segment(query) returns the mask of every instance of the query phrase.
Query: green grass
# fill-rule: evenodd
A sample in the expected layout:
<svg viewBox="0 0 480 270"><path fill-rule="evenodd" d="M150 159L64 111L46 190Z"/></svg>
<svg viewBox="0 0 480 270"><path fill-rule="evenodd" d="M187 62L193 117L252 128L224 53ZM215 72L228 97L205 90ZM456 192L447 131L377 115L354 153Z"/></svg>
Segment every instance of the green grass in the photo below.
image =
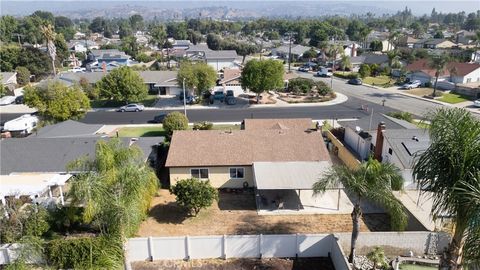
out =
<svg viewBox="0 0 480 270"><path fill-rule="evenodd" d="M440 101L452 104L460 103L461 102L467 101L470 99L467 97L463 96L459 94L451 93L444 93L441 98L437 99Z"/></svg>
<svg viewBox="0 0 480 270"><path fill-rule="evenodd" d="M367 84L380 86L387 87L394 86L392 85L396 82L388 76L385 76L381 75L383 76L371 77L366 77L362 79L363 83Z"/></svg>
<svg viewBox="0 0 480 270"><path fill-rule="evenodd" d="M125 103L123 102L114 101L110 100L92 100L91 99L90 104L92 108L114 108L119 107L125 105ZM157 98L157 95L148 95L147 98L139 102L140 103L147 107L150 107L154 105Z"/></svg>
<svg viewBox="0 0 480 270"><path fill-rule="evenodd" d="M118 130L119 137L147 137L162 136L166 136L167 134L165 130L160 125L158 126L136 127L125 127ZM240 129L240 125L230 125L224 124L226 125L215 125L213 126L213 130L238 130ZM189 130L193 129L191 128L193 127L189 126Z"/></svg>
<svg viewBox="0 0 480 270"><path fill-rule="evenodd" d="M438 267L428 266L421 265L415 264L402 263L399 268L402 270L429 270L438 269Z"/></svg>

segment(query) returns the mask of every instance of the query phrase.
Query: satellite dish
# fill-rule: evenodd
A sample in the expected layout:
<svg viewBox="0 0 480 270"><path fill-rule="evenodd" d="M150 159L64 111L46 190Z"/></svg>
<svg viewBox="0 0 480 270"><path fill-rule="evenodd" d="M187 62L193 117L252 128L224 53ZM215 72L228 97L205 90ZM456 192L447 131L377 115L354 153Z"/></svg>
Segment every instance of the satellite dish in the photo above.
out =
<svg viewBox="0 0 480 270"><path fill-rule="evenodd" d="M355 127L356 132L360 132L361 130L362 129L358 126Z"/></svg>

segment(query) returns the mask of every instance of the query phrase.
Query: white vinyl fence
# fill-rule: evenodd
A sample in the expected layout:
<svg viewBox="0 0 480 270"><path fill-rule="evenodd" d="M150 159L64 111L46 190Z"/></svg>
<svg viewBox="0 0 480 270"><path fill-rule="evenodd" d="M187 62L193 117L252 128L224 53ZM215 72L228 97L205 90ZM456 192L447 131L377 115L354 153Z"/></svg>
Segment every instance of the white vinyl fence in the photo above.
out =
<svg viewBox="0 0 480 270"><path fill-rule="evenodd" d="M333 263L336 269L350 269L341 248L332 234L292 234L290 235L239 235L205 236L164 237L132 238L128 240L127 245L126 258L128 262L154 260L181 260L196 259L219 258L250 258L277 257L281 258L288 257L331 257Z"/></svg>

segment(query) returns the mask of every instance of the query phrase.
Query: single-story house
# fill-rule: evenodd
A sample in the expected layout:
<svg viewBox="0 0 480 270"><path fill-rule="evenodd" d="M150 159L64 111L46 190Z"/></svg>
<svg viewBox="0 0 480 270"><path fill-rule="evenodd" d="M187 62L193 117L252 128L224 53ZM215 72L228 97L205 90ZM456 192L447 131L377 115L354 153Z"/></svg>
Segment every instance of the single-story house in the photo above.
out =
<svg viewBox="0 0 480 270"><path fill-rule="evenodd" d="M85 53L89 50L94 50L99 49L99 45L95 42L90 40L71 40L68 44L68 46L69 50L74 52L76 53L78 52Z"/></svg>
<svg viewBox="0 0 480 270"><path fill-rule="evenodd" d="M328 41L328 44L331 45L338 45L342 46L344 50L343 53L344 54L351 57L356 57L357 55L357 51L361 46L361 45L353 41L343 40L338 40L336 41ZM341 53L338 57L339 58L341 57Z"/></svg>
<svg viewBox="0 0 480 270"><path fill-rule="evenodd" d="M352 66L352 70L354 71L358 71L359 67L363 64L376 64L382 67L388 66L389 59L387 55L386 54L372 53L363 53L363 54L359 56L351 57L350 61Z"/></svg>
<svg viewBox="0 0 480 270"><path fill-rule="evenodd" d="M177 71L136 71L144 81L147 86L150 93L162 95L177 95L181 94L183 90L178 84L176 79L177 75ZM103 72L97 72L75 73L71 72L69 73L62 73L56 77L61 81L63 81L68 84L74 84L79 82L81 78L85 78L90 84L94 84L101 79L107 74Z"/></svg>
<svg viewBox="0 0 480 270"><path fill-rule="evenodd" d="M221 131L217 130L183 131L174 131L171 142L165 166L169 169L170 181L171 186L181 179L193 178L210 181L213 187L220 188L235 188L256 187L257 208L261 209L272 209L290 208L297 210L303 209L301 204L300 195L300 190L311 190L313 185L332 164L320 131L310 128L304 129L306 121L312 126L311 119L293 119L286 121L282 119L258 120L261 122L255 123L256 119L247 119L244 124L244 129L240 130ZM286 198L288 193L288 201L284 202Z"/></svg>
<svg viewBox="0 0 480 270"><path fill-rule="evenodd" d="M204 55L204 59L207 64L211 66L217 71L219 71L226 68L232 68L240 66L235 62L239 56L237 54L235 50L219 50L217 51L211 50L207 51L205 51Z"/></svg>
<svg viewBox="0 0 480 270"><path fill-rule="evenodd" d="M218 84L219 86L223 86L224 90L232 90L234 91L234 95L237 96L244 93L244 91L241 85L240 79L241 77L241 69L237 68L226 68L223 70L223 74Z"/></svg>
<svg viewBox="0 0 480 270"><path fill-rule="evenodd" d="M3 87L7 87L9 91L13 92L17 85L17 73L15 72L1 72L0 74L1 78L1 82Z"/></svg>
<svg viewBox="0 0 480 270"><path fill-rule="evenodd" d="M175 49L179 49L186 50L190 47L191 43L189 40L176 40L172 43L172 47Z"/></svg>
<svg viewBox="0 0 480 270"><path fill-rule="evenodd" d="M291 52L290 50L290 46L291 45L287 44L281 46L277 48L272 49L272 55L273 55L286 60L289 58L289 51L291 54L293 59L297 60L301 58L305 52L309 51L310 47L305 46L297 44L292 44L291 47Z"/></svg>
<svg viewBox="0 0 480 270"><path fill-rule="evenodd" d="M339 124L345 128L344 139L344 143L355 156L360 160L367 160L372 154L375 148L376 143L375 138L378 128L377 124L381 122L389 128L397 130L402 129L416 129L417 127L409 122L378 113L374 113L373 115L366 116L357 120L339 121Z"/></svg>
<svg viewBox="0 0 480 270"><path fill-rule="evenodd" d="M446 39L421 39L423 40L418 40L416 41L418 42L414 43L413 48L417 48L436 49L442 49L451 48L457 46L457 44L450 41Z"/></svg>
<svg viewBox="0 0 480 270"><path fill-rule="evenodd" d="M470 44L473 40L475 40L476 33L474 31L460 30L455 35L455 41L456 43L460 43L466 45Z"/></svg>
<svg viewBox="0 0 480 270"><path fill-rule="evenodd" d="M84 66L90 71L108 71L114 68L122 66L130 66L136 62L130 59L132 58L124 52L116 49L108 49L106 50L91 50L87 57L87 58L84 62Z"/></svg>
<svg viewBox="0 0 480 270"><path fill-rule="evenodd" d="M439 88L450 90L454 88L456 84L462 84L476 82L480 82L480 64L469 63L449 62L439 77ZM436 71L429 66L428 60L424 59L420 59L406 66L408 72L407 77L411 80L420 80L423 84L428 83L434 83Z"/></svg>
<svg viewBox="0 0 480 270"><path fill-rule="evenodd" d="M405 182L405 187L416 188L416 185L412 175L414 163L418 154L420 154L426 150L431 144L428 130L422 129L386 129L376 136L381 136L383 141L378 151L381 153L382 158L382 162L388 162L393 164L399 168Z"/></svg>
<svg viewBox="0 0 480 270"><path fill-rule="evenodd" d="M73 39L77 40L84 39L85 39L86 35L87 34L78 31L73 35Z"/></svg>
<svg viewBox="0 0 480 270"><path fill-rule="evenodd" d="M67 165L72 161L85 156L93 157L95 154L96 143L101 140L109 140L109 138L103 138L98 136L78 137L33 137L23 138L12 138L0 141L0 159L2 164L0 168L0 175L8 175L14 173L68 173ZM143 151L145 161L151 161L156 159L156 146L163 141L163 137L152 137L150 138L143 137L139 138L120 138L122 142L125 146L137 145Z"/></svg>

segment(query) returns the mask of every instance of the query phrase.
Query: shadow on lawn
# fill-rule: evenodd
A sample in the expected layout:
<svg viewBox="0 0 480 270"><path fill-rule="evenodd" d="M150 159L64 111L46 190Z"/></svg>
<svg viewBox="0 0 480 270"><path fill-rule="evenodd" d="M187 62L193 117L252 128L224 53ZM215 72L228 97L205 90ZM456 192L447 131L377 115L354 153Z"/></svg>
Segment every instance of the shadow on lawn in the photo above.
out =
<svg viewBox="0 0 480 270"><path fill-rule="evenodd" d="M181 224L185 220L191 216L185 209L181 207L175 202L170 202L166 204L158 204L151 208L148 214L149 216L154 218L159 223L166 223Z"/></svg>
<svg viewBox="0 0 480 270"><path fill-rule="evenodd" d="M223 190L219 190L219 197L218 206L220 210L256 210L255 197L253 190L246 190L240 189L242 190L229 190L231 191Z"/></svg>

